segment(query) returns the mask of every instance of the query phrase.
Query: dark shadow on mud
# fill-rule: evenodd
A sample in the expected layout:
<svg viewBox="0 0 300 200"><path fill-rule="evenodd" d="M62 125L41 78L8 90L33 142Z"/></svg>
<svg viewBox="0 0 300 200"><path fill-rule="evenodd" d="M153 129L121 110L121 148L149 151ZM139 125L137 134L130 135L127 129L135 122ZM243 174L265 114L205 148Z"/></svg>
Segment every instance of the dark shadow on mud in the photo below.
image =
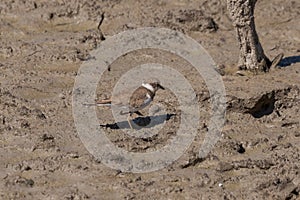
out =
<svg viewBox="0 0 300 200"><path fill-rule="evenodd" d="M275 104L274 106L276 100L275 98L275 94L274 93L268 94L262 96L256 103L255 106L245 113L249 113L255 118L260 118L266 115L270 115L274 111L275 107Z"/></svg>
<svg viewBox="0 0 300 200"><path fill-rule="evenodd" d="M300 56L289 56L291 57L286 57L282 59L278 65L280 67L286 67L296 63L299 63L300 61Z"/></svg>
<svg viewBox="0 0 300 200"><path fill-rule="evenodd" d="M170 120L172 117L176 115L177 114L163 114L165 115L150 116L142 117L138 117L130 121L134 129L137 130L144 128L150 128L160 124L162 124L166 121ZM116 122L118 123L99 125L102 127L113 129L130 129L130 124L129 126L128 121L124 121L120 122Z"/></svg>

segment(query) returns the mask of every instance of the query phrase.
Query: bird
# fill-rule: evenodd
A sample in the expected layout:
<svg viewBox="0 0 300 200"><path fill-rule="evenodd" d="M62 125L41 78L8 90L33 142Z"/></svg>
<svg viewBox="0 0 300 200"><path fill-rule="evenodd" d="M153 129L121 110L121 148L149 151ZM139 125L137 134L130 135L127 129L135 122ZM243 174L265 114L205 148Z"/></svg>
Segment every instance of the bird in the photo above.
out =
<svg viewBox="0 0 300 200"><path fill-rule="evenodd" d="M109 98L96 101L96 103L89 104L85 104L85 105L106 106L118 106L118 107L126 109L126 111L121 110L120 113L122 115L128 115L127 120L129 125L132 130L133 128L130 119L134 113L140 116L144 115L139 111L145 108L153 101L157 91L160 89L165 90L165 88L161 85L159 80L153 80L155 81L144 82L133 92L129 100L129 102L124 102L125 99L127 99L123 97L130 94L127 93L121 94Z"/></svg>

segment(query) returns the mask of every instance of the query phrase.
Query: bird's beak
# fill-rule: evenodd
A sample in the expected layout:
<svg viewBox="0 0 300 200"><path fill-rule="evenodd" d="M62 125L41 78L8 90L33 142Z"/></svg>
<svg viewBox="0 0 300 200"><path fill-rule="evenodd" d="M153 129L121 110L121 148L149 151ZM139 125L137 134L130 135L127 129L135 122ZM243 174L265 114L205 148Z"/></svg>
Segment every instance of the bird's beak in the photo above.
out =
<svg viewBox="0 0 300 200"><path fill-rule="evenodd" d="M161 90L165 90L165 88L159 84L158 83L158 88L163 89Z"/></svg>

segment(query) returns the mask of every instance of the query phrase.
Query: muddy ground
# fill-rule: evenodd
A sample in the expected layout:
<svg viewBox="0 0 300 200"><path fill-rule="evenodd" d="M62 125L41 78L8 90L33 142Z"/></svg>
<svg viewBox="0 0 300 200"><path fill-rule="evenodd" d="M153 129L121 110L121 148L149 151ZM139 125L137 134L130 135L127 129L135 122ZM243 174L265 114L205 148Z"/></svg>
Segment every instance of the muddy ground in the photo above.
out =
<svg viewBox="0 0 300 200"><path fill-rule="evenodd" d="M300 199L300 126L299 122L300 106L300 1L262 0L257 3L255 15L258 33L266 54L272 59L281 52L285 55L280 68L265 74L240 76L234 73L238 57L238 47L234 30L227 13L225 1L210 0L185 1L179 0L151 1L118 0L108 1L84 0L64 1L2 0L0 4L0 73L0 199ZM110 96L109 91L128 67L152 61L159 61L177 69L187 77L195 90L203 117L198 129L199 133L190 147L176 162L159 171L138 174L123 172L109 168L91 155L78 137L72 114L72 94L74 81L78 70L82 63L89 58L89 52L101 44L103 39L97 27L103 12L105 18L100 28L105 38L125 30L148 26L169 28L183 32L198 41L209 53L218 65L225 67L226 74L222 77L226 88L227 108L226 120L221 139L206 158L196 163L192 162L197 154L206 132L209 118L210 101L208 92L201 78L191 71L187 63L169 54L153 51L141 51L123 56L112 64L111 71L107 71L102 78L105 82L98 90ZM99 115L99 124L108 126L102 127L114 144L129 151L140 152L162 148L176 133L179 120L177 115L171 117L164 123L165 127L158 134L147 140L132 138L110 125L114 123L110 110L104 110L105 116ZM171 92L167 90L158 92L155 102L165 106L168 112L174 113L178 112L176 100Z"/></svg>

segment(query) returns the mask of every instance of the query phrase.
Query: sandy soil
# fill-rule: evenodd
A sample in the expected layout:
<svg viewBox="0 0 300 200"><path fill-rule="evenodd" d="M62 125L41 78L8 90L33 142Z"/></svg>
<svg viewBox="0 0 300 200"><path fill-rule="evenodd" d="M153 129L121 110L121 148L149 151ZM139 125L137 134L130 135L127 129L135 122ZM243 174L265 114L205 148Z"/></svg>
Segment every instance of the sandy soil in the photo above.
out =
<svg viewBox="0 0 300 200"><path fill-rule="evenodd" d="M255 14L258 33L266 54L272 59L279 53L284 53L284 60L280 63L282 67L266 74L241 76L233 74L238 58L238 46L235 36L235 32L228 17L225 1L154 0L144 1L127 0L99 1L94 0L64 1L2 0L0 4L0 130L0 199L300 199L300 120L300 33L300 1L262 0L258 2ZM101 29L104 35L108 37L125 30L148 26L169 28L183 32L198 41L210 54L218 65L226 68L223 79L227 94L228 106L225 125L222 133L222 137L207 157L199 162L191 163L197 154L204 135L207 130L206 124L209 117L209 97L207 89L198 76L194 76L187 63L170 55L152 51L143 51L125 55L113 63L110 72L106 72L102 78L106 81L99 90L107 95L122 73L126 72L128 66L155 61L172 66L187 76L194 88L200 105L203 118L203 125L199 126L199 132L190 148L175 162L166 168L155 172L138 174L122 172L109 168L93 157L85 148L77 134L72 115L72 93L74 81L80 66L89 56L89 52L101 44L102 39L97 28L102 13L106 13ZM110 126L105 127L109 137L116 145L130 151L139 152L163 147L168 140L175 135L179 120L176 114L168 120L160 133L147 140L122 135L121 131ZM169 112L179 112L172 105L178 105L169 91L159 91L155 101L165 106ZM99 122L103 125L114 123L110 111L106 110L104 116L99 115Z"/></svg>

